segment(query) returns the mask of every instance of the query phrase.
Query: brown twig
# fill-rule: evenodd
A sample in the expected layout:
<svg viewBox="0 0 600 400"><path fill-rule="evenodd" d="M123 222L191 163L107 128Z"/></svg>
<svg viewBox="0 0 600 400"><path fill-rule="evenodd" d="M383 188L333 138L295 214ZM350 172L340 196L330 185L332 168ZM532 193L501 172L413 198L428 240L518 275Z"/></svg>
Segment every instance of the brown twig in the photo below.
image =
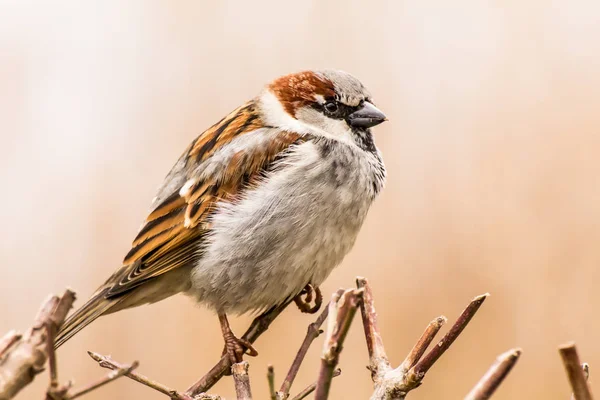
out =
<svg viewBox="0 0 600 400"><path fill-rule="evenodd" d="M574 396L576 400L592 400L593 398L590 388L586 380L585 374L580 361L575 344L572 342L563 345L559 347L559 352L562 358L563 364L569 380Z"/></svg>
<svg viewBox="0 0 600 400"><path fill-rule="evenodd" d="M366 278L357 277L357 286L364 289L365 293L362 308L363 322L369 357L369 366L374 384L374 391L370 399L378 400L404 399L407 393L420 385L425 374L449 347L465 328L477 311L487 296L487 294L475 298L466 308L449 331L427 355L423 355L439 330L446 321L446 317L439 317L430 322L424 333L411 350L401 365L397 368L393 369L390 364L384 349L383 342L377 323L377 314L375 310L372 291Z"/></svg>
<svg viewBox="0 0 600 400"><path fill-rule="evenodd" d="M55 390L58 386L58 376L56 360L56 356L54 346L54 342L56 334L57 328L56 324L50 318L45 324L47 338L46 339L46 349L48 357L49 373L50 382L49 383L49 391Z"/></svg>
<svg viewBox="0 0 600 400"><path fill-rule="evenodd" d="M267 377L269 390L270 399L273 400L277 400L277 394L275 390L275 380L274 369L273 365L268 365Z"/></svg>
<svg viewBox="0 0 600 400"><path fill-rule="evenodd" d="M230 368L230 361L227 355L224 355L216 365L207 373L195 383L186 390L186 395L193 397L208 390L225 375ZM286 307L293 301L291 300L271 310L254 319L251 325L241 338L253 343L261 336L260 335L266 331L275 318L277 318Z"/></svg>
<svg viewBox="0 0 600 400"><path fill-rule="evenodd" d="M401 365L402 370L407 371L414 367L421 358L443 325L447 322L447 318L444 316L439 316L430 322L421 336L415 344Z"/></svg>
<svg viewBox="0 0 600 400"><path fill-rule="evenodd" d="M339 356L342 350L344 341L354 316L363 296L364 289L349 289L345 291L340 290L332 296L332 300L329 304L329 316L323 352L321 358L321 366L315 392L315 400L324 400L328 398L331 382L334 372L339 360Z"/></svg>
<svg viewBox="0 0 600 400"><path fill-rule="evenodd" d="M583 363L582 362L581 367L583 371L586 382L588 381L589 377L589 366L587 363ZM575 396L573 393L571 396L571 400L576 400Z"/></svg>
<svg viewBox="0 0 600 400"><path fill-rule="evenodd" d="M521 349L512 349L497 357L496 361L494 363L469 393L465 398L465 400L485 400L489 399L506 377L514 366L521 354Z"/></svg>
<svg viewBox="0 0 600 400"><path fill-rule="evenodd" d="M75 299L75 293L67 289L61 297L51 296L43 304L35 319L34 323L23 337L17 338L18 334L5 336L9 344L3 349L3 359L0 368L0 399L11 399L24 387L30 383L38 373L44 369L44 365L50 354L47 344L47 325L51 323L58 327L62 324ZM55 374L57 370L53 366Z"/></svg>
<svg viewBox="0 0 600 400"><path fill-rule="evenodd" d="M180 393L176 390L171 388L134 371L126 371L122 374L131 379L151 388L164 394L175 400L194 400L192 396ZM126 370L128 367L113 360L110 356L105 356L89 351L88 352L91 358L98 362L101 367L113 370Z"/></svg>
<svg viewBox="0 0 600 400"><path fill-rule="evenodd" d="M78 390L68 394L65 398L67 400L73 400L86 394L125 375L130 374L136 369L139 365L138 361L134 361L130 366L124 366L112 371L102 378L97 381L90 384Z"/></svg>
<svg viewBox="0 0 600 400"><path fill-rule="evenodd" d="M413 375L420 380L431 367L445 352L462 332L476 313L489 294L484 294L474 298L459 317L450 330L427 355L413 367Z"/></svg>
<svg viewBox="0 0 600 400"><path fill-rule="evenodd" d="M248 372L249 364L246 360L239 363L233 364L232 368L232 373L236 392L237 400L252 400L252 396Z"/></svg>
<svg viewBox="0 0 600 400"><path fill-rule="evenodd" d="M309 395L316 389L317 383L318 382L314 382L301 391L298 395L294 396L292 400L301 400L308 396ZM342 371L338 368L334 371L333 376L334 378L340 375Z"/></svg>
<svg viewBox="0 0 600 400"><path fill-rule="evenodd" d="M296 377L300 367L313 341L323 332L320 328L324 321L326 320L329 313L329 307L326 307L316 320L308 326L307 333L299 350L297 353L285 379L282 384L278 394L279 398L288 399L291 387Z"/></svg>
<svg viewBox="0 0 600 400"><path fill-rule="evenodd" d="M370 362L368 368L371 371L372 379L379 379L380 375L390 368L389 360L385 351L377 320L377 315L375 310L372 290L366 278L362 277L356 277L356 286L364 290L363 301L361 304L361 312L367 347Z"/></svg>

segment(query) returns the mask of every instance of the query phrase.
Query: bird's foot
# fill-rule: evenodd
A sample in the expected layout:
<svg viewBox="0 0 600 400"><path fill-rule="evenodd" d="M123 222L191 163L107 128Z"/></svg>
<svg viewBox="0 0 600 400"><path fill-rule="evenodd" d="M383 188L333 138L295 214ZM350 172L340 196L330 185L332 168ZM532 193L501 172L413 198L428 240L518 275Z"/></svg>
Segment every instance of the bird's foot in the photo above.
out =
<svg viewBox="0 0 600 400"><path fill-rule="evenodd" d="M294 299L294 301L301 312L313 314L317 312L320 308L322 304L323 298L322 294L318 286L314 287L309 283L305 287ZM314 297L315 306L311 306L311 302L313 301L313 295ZM301 297L305 296L305 298Z"/></svg>
<svg viewBox="0 0 600 400"><path fill-rule="evenodd" d="M224 350L223 348L222 356L227 354L232 364L240 362L243 360L243 355L246 354L251 357L255 357L259 354L254 348L250 342L245 339L235 337L232 333L232 335L228 337L224 337L225 343Z"/></svg>
<svg viewBox="0 0 600 400"><path fill-rule="evenodd" d="M221 356L227 354L232 365L241 362L244 354L247 354L253 358L259 354L248 340L241 338L237 338L231 330L226 315L224 314L219 314L219 318L225 345Z"/></svg>

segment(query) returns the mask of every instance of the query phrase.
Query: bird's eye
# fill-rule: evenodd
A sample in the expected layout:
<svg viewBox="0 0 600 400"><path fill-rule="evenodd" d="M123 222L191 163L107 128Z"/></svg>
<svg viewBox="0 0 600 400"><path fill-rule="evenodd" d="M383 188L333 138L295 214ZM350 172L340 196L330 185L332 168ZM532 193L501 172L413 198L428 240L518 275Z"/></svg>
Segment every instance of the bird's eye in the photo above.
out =
<svg viewBox="0 0 600 400"><path fill-rule="evenodd" d="M336 102L330 101L331 102L327 102L324 106L327 111L331 113L333 113L337 111L338 110L338 106Z"/></svg>

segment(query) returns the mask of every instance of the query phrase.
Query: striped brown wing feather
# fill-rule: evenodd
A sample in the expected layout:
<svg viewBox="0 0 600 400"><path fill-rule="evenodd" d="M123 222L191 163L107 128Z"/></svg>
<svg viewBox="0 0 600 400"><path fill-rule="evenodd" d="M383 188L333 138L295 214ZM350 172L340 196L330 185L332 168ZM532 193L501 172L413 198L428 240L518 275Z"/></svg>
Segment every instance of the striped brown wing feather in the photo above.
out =
<svg viewBox="0 0 600 400"><path fill-rule="evenodd" d="M232 156L227 166L212 177L194 182L187 191L180 196L180 187L171 195L162 201L150 214L133 242L132 248L124 259L124 267L107 282L110 288L106 297L113 298L128 291L146 281L187 263L198 255L199 242L210 227L208 218L220 201L234 201L244 188L254 183L273 162L279 154L293 144L301 140L300 135L281 131L269 144L247 151L240 151ZM262 126L252 106L246 105L238 109L201 135L190 147L186 155L187 163L194 164L210 161L210 157L217 149L231 141L236 135L240 135ZM188 180L195 178L189 175Z"/></svg>

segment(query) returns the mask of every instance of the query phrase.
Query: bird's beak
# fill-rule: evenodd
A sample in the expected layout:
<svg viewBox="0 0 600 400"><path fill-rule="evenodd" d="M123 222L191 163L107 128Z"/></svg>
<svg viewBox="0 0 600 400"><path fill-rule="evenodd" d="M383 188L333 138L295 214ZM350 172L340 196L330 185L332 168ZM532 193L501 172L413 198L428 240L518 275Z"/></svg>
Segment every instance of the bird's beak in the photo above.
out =
<svg viewBox="0 0 600 400"><path fill-rule="evenodd" d="M365 101L362 106L362 107L348 116L348 122L351 126L359 128L369 128L377 125L387 120L386 115L377 108L369 102Z"/></svg>

